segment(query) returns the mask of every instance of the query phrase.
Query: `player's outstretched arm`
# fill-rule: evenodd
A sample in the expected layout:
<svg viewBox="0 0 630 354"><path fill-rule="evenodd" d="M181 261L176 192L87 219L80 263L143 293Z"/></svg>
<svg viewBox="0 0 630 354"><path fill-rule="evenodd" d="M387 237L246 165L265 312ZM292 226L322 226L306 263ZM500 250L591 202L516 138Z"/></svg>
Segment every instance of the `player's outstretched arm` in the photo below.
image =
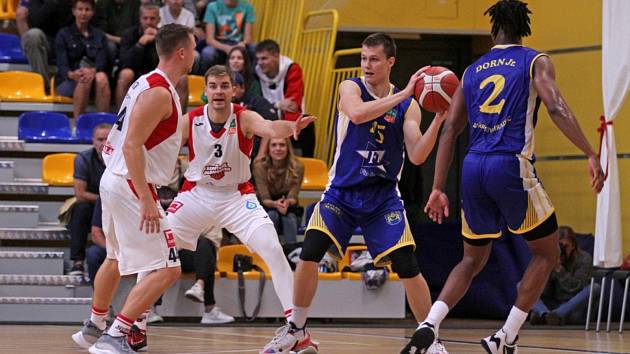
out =
<svg viewBox="0 0 630 354"><path fill-rule="evenodd" d="M424 210L433 221L441 223L444 216L449 217L448 199L444 191L448 170L452 160L454 152L454 148L456 140L466 126L467 118L464 95L461 83L453 97L445 122L438 146L434 179L432 192L427 203Z"/></svg>
<svg viewBox="0 0 630 354"><path fill-rule="evenodd" d="M424 135L421 132L420 128L421 116L421 112L417 101L412 100L410 106L405 115L403 127L405 144L409 159L413 164L418 165L422 164L426 159L435 145L440 127L446 116L446 112L437 114Z"/></svg>
<svg viewBox="0 0 630 354"><path fill-rule="evenodd" d="M241 121L241 128L245 136L250 137L256 135L265 138L283 138L293 136L297 141L300 131L318 118L314 116L301 116L297 121L288 121L284 120L272 121L266 120L256 112L247 110L242 112L240 117Z"/></svg>
<svg viewBox="0 0 630 354"><path fill-rule="evenodd" d="M147 183L145 175L145 159L143 148L144 144L161 120L166 119L171 113L171 97L169 92L164 88L160 87L156 87L143 92L139 97L129 117L129 125L123 151L128 169L128 173L133 183L141 205L141 212L140 229L148 233L154 233L159 231L159 220L160 216L157 207Z"/></svg>
<svg viewBox="0 0 630 354"><path fill-rule="evenodd" d="M587 155L588 159L592 190L598 193L602 189L604 181L604 174L599 162L599 158L584 135L573 113L564 99L561 94L555 80L555 69L550 58L546 56L542 56L535 61L533 80L534 87L545 106L553 121L566 137L577 147Z"/></svg>
<svg viewBox="0 0 630 354"><path fill-rule="evenodd" d="M430 67L427 66L422 68L412 75L405 89L393 95L367 102L364 102L361 98L361 91L359 86L350 80L346 80L340 83L339 87L340 97L338 109L346 114L354 124L361 124L376 119L407 98L413 95L416 83L423 75L424 71Z"/></svg>

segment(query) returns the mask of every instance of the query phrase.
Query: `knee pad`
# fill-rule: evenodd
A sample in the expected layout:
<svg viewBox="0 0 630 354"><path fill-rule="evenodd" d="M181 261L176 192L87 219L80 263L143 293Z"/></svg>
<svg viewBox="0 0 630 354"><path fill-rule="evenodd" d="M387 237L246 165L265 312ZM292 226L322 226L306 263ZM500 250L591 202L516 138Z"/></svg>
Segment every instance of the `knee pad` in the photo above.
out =
<svg viewBox="0 0 630 354"><path fill-rule="evenodd" d="M332 241L329 236L319 230L315 230L311 229L306 232L300 256L300 259L304 261L310 261L314 262L319 263L329 248L332 244Z"/></svg>
<svg viewBox="0 0 630 354"><path fill-rule="evenodd" d="M395 250L389 254L389 257L392 262L393 271L397 273L400 278L403 279L412 278L421 273L418 265L417 260L413 251L413 247L407 246Z"/></svg>

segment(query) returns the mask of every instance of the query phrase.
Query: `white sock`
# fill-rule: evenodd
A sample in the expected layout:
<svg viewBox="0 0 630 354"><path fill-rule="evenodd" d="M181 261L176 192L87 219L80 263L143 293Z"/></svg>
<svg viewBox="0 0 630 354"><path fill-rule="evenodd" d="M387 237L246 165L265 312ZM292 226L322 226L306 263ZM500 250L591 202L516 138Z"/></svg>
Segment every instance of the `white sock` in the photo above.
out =
<svg viewBox="0 0 630 354"><path fill-rule="evenodd" d="M146 310L143 314L141 314L137 320L133 323L142 331L145 331L146 333L147 325L147 319L150 312L150 310Z"/></svg>
<svg viewBox="0 0 630 354"><path fill-rule="evenodd" d="M295 306L293 309L291 316L289 319L289 321L294 323L297 328L304 328L307 319L309 307L299 307Z"/></svg>
<svg viewBox="0 0 630 354"><path fill-rule="evenodd" d="M502 329L506 334L506 344L513 344L519 331L526 319L528 314L514 306L513 306L505 323Z"/></svg>
<svg viewBox="0 0 630 354"><path fill-rule="evenodd" d="M128 334L133 323L134 322L121 314L118 314L115 320L109 329L107 334L113 337L119 337L124 336Z"/></svg>
<svg viewBox="0 0 630 354"><path fill-rule="evenodd" d="M108 310L99 310L92 307L91 316L90 315L90 320L96 327L102 331L106 328L106 325L105 318L107 315Z"/></svg>
<svg viewBox="0 0 630 354"><path fill-rule="evenodd" d="M447 315L449 311L448 305L444 302L439 300L433 304L427 317L424 322L428 322L435 326L435 332L437 333L441 323Z"/></svg>

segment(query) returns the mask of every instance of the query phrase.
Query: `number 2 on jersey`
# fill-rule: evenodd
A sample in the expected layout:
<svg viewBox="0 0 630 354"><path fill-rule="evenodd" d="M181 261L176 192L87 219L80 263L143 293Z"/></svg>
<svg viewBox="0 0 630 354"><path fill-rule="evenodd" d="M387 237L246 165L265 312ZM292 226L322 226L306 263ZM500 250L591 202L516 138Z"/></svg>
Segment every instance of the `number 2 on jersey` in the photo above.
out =
<svg viewBox="0 0 630 354"><path fill-rule="evenodd" d="M492 83L494 86L493 90L490 95L479 108L480 112L490 114L499 114L502 110L505 103L505 98L501 99L497 104L491 104L500 94L504 88L505 84L505 77L499 74L495 74L486 78L486 79L482 81L479 87L480 90L485 88L488 84Z"/></svg>

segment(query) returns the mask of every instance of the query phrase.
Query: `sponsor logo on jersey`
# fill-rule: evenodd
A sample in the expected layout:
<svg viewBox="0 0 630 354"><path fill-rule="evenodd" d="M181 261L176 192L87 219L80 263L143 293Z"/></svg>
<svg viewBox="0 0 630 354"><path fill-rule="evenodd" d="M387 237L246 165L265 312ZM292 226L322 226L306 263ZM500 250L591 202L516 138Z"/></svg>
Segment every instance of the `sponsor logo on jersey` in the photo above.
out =
<svg viewBox="0 0 630 354"><path fill-rule="evenodd" d="M395 123L396 120L397 110L396 108L393 108L384 114L384 120L388 122L389 123Z"/></svg>
<svg viewBox="0 0 630 354"><path fill-rule="evenodd" d="M250 201L246 201L245 205L246 209L251 210L257 209L258 205L256 202Z"/></svg>
<svg viewBox="0 0 630 354"><path fill-rule="evenodd" d="M228 131L228 134L236 134L237 130L236 125L236 121L235 119L231 121Z"/></svg>
<svg viewBox="0 0 630 354"><path fill-rule="evenodd" d="M393 211L385 215L385 219L387 223L388 224L393 226L398 224L402 221L402 217L400 211Z"/></svg>
<svg viewBox="0 0 630 354"><path fill-rule="evenodd" d="M176 246L175 244L174 235L171 229L167 229L163 231L165 232L164 233L168 248L172 248Z"/></svg>
<svg viewBox="0 0 630 354"><path fill-rule="evenodd" d="M165 211L168 213L174 213L178 210L183 206L183 203L179 201L173 201L169 206L167 210Z"/></svg>
<svg viewBox="0 0 630 354"><path fill-rule="evenodd" d="M216 180L220 180L224 177L226 172L230 172L232 169L227 162L225 162L221 164L210 164L205 166L203 171L203 175L207 175Z"/></svg>
<svg viewBox="0 0 630 354"><path fill-rule="evenodd" d="M385 166L389 164L389 162L384 160L385 150L379 149L372 143L368 142L365 150L358 150L356 151L363 159L361 167L361 174L368 176L384 176L387 172Z"/></svg>
<svg viewBox="0 0 630 354"><path fill-rule="evenodd" d="M110 142L109 143L109 139L105 144L103 148L102 152L107 155L111 155L113 153L114 149Z"/></svg>

